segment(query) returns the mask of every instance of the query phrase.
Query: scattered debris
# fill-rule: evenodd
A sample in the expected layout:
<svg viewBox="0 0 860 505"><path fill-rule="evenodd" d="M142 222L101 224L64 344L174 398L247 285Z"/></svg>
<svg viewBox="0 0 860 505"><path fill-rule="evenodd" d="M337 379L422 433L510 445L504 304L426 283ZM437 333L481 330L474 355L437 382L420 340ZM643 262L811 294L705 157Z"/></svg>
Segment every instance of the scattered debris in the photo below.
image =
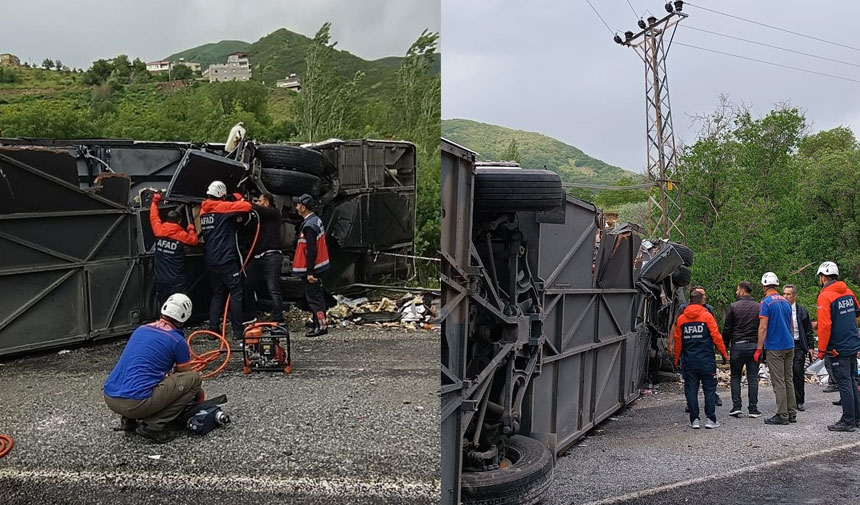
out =
<svg viewBox="0 0 860 505"><path fill-rule="evenodd" d="M147 457L154 460L159 460L161 459L161 455L148 455Z"/></svg>
<svg viewBox="0 0 860 505"><path fill-rule="evenodd" d="M407 294L396 300L384 297L377 301L372 301L365 297L351 299L341 295L333 295L338 304L328 311L328 315L334 324L344 327L350 324L376 324L382 327L404 327L410 329L432 330L438 326L438 321L441 310L441 299L438 293L426 292L419 295Z"/></svg>
<svg viewBox="0 0 860 505"><path fill-rule="evenodd" d="M63 349L65 350L61 350L56 354L61 355L62 355L70 353L71 351L67 349Z"/></svg>

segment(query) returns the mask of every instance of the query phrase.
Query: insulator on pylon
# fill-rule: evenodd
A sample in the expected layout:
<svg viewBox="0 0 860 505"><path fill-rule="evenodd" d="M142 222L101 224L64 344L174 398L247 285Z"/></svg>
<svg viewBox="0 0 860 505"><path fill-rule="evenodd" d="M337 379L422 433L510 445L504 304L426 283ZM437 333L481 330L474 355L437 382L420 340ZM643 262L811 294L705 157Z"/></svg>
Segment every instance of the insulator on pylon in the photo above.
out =
<svg viewBox="0 0 860 505"><path fill-rule="evenodd" d="M672 13L673 11L673 7L672 3L668 2L667 2L664 7L668 13Z"/></svg>
<svg viewBox="0 0 860 505"><path fill-rule="evenodd" d="M637 24L641 29L645 29L646 28L646 24L644 20L640 19L639 19Z"/></svg>

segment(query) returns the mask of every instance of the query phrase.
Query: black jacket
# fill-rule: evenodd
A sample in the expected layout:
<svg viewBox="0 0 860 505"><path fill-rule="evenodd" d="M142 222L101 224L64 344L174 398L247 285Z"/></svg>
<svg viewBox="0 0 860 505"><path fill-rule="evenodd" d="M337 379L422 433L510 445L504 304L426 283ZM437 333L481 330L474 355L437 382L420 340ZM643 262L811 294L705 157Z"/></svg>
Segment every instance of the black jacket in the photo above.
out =
<svg viewBox="0 0 860 505"><path fill-rule="evenodd" d="M797 317L798 321L793 321L793 324L797 324L799 329L799 339L796 344L796 348L798 346L805 352L815 348L815 344L810 317L807 309L799 304L796 304Z"/></svg>
<svg viewBox="0 0 860 505"><path fill-rule="evenodd" d="M281 223L281 212L274 206L265 207L254 204L253 209L260 216L260 233L254 251L255 255L272 250L281 250L283 246ZM251 232L251 239L253 239L253 229Z"/></svg>
<svg viewBox="0 0 860 505"><path fill-rule="evenodd" d="M758 339L759 317L760 304L754 300L749 295L745 295L738 298L736 302L732 303L729 308L725 317L722 334L726 347L736 343L757 343Z"/></svg>

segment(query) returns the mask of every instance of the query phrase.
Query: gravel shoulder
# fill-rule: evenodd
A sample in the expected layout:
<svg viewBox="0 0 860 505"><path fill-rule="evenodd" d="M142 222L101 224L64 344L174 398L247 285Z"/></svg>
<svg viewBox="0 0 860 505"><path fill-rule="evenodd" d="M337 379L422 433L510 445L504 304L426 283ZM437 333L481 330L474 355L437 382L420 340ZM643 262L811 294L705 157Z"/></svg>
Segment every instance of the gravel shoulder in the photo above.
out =
<svg viewBox="0 0 860 505"><path fill-rule="evenodd" d="M124 347L125 339L93 344L61 353L55 352L0 362L0 431L15 438L15 449L0 461L0 503L198 503L204 498L227 499L237 503L276 503L288 499L295 503L438 503L440 470L438 352L439 332L352 327L335 329L330 335L312 340L297 335L293 341L293 374L262 372L244 375L237 357L223 374L203 383L208 396L228 394L226 409L234 422L203 437L185 435L163 446L114 430L119 418L105 407L100 387Z"/></svg>

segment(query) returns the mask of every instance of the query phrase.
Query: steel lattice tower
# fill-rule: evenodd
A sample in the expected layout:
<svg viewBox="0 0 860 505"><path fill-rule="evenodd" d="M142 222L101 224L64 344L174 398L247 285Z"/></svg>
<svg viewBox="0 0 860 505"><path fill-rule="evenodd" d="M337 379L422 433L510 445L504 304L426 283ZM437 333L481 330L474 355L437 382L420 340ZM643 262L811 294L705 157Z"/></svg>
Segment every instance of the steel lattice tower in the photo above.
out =
<svg viewBox="0 0 860 505"><path fill-rule="evenodd" d="M647 174L649 181L656 185L649 190L648 210L649 216L649 233L653 236L659 234L665 238L685 243L685 236L682 200L679 182L677 178L678 160L673 128L666 68L666 56L678 23L689 15L682 12L683 1L665 4L668 15L659 20L653 15L645 20L639 20L639 32L626 31L624 40L617 34L614 39L619 44L633 48L645 64L647 155ZM668 45L664 40L665 34L669 34Z"/></svg>

